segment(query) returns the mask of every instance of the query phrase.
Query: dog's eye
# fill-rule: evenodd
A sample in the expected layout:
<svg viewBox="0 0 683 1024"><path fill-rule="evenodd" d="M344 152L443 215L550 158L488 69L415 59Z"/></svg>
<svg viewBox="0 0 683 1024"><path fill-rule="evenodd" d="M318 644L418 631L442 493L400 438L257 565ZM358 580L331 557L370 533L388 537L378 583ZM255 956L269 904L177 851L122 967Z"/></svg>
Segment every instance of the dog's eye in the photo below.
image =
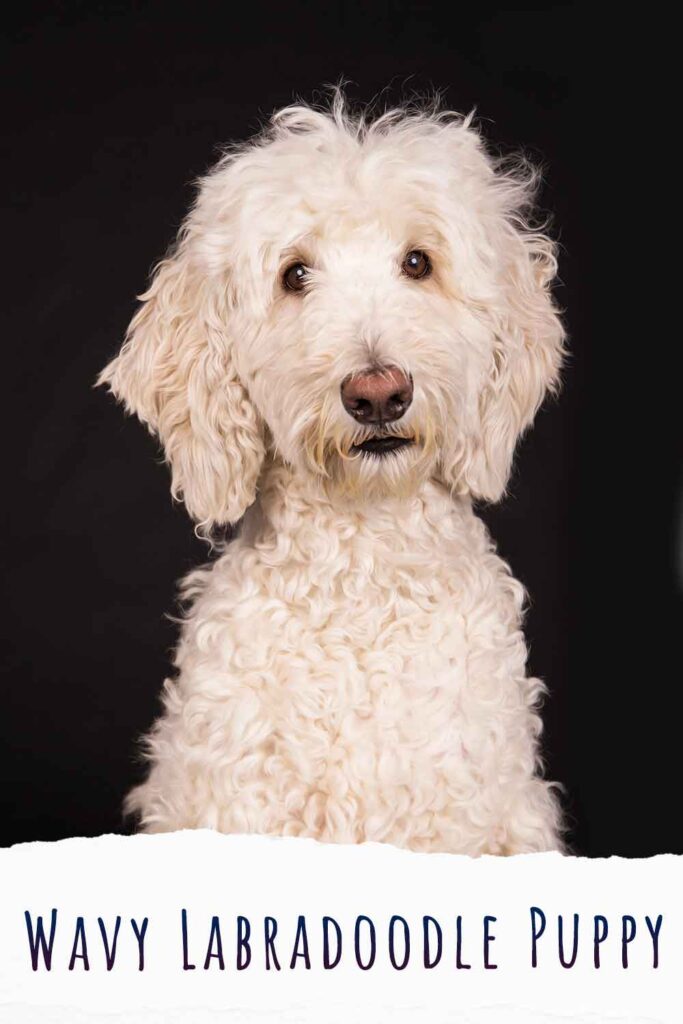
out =
<svg viewBox="0 0 683 1024"><path fill-rule="evenodd" d="M431 272L431 262L427 254L421 250L411 250L405 257L402 264L402 271L409 277L413 279L420 279L428 276Z"/></svg>
<svg viewBox="0 0 683 1024"><path fill-rule="evenodd" d="M299 292L303 290L308 277L308 271L306 267L303 263L298 262L289 266L284 272L282 277L283 285L287 290Z"/></svg>

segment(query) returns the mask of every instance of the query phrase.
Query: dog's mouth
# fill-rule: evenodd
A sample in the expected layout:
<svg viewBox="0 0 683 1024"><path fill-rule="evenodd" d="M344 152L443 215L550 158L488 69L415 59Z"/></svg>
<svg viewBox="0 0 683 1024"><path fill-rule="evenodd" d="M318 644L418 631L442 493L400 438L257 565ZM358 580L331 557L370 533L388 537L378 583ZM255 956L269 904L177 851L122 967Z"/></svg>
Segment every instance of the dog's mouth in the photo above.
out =
<svg viewBox="0 0 683 1024"><path fill-rule="evenodd" d="M413 444L415 440L411 437L404 437L392 435L371 437L359 443L352 446L352 452L379 457L383 457L391 453L399 451Z"/></svg>

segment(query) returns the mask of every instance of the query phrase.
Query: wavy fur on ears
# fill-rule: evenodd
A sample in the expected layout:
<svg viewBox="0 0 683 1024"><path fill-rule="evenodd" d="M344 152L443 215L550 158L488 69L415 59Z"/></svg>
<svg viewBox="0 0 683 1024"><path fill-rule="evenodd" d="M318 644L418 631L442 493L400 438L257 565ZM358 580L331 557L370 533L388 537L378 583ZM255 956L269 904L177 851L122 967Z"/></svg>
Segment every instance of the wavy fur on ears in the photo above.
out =
<svg viewBox="0 0 683 1024"><path fill-rule="evenodd" d="M172 473L172 495L183 502L204 533L217 524L236 523L255 499L256 485L264 454L264 442L258 416L234 368L226 325L229 321L228 303L227 290L212 289L200 269L194 266L188 243L189 230L182 229L175 252L157 266L149 290L140 297L142 304L131 322L120 354L102 371L97 384L106 384L131 413L135 413L161 441Z"/></svg>
<svg viewBox="0 0 683 1024"><path fill-rule="evenodd" d="M493 251L500 253L503 261L500 300L486 305L479 313L489 324L495 340L491 364L479 397L476 423L464 448L463 456L449 467L448 481L455 491L470 491L474 497L496 502L504 495L518 439L531 424L547 392L556 393L559 388L559 375L565 353L564 345L565 331L552 297L551 286L557 271L554 241L547 235L528 226L523 212L532 206L538 174L524 162L521 167L500 175L494 187L503 215L490 227Z"/></svg>

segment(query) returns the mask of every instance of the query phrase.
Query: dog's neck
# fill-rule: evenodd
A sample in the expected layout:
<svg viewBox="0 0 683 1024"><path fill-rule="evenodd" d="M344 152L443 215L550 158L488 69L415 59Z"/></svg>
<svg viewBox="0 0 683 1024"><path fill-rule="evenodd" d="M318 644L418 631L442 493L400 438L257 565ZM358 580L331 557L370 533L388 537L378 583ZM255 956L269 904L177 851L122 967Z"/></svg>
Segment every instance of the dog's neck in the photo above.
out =
<svg viewBox="0 0 683 1024"><path fill-rule="evenodd" d="M342 546L362 546L371 541L375 553L385 549L394 553L403 552L415 558L421 551L426 559L443 550L451 541L462 538L475 521L469 496L453 497L442 484L434 480L426 480L410 495L367 498L338 495L328 491L322 482L301 474L281 463L270 464L261 479L257 501L244 517L241 532L245 542L260 546L284 542L285 537L294 540L299 550L322 560Z"/></svg>

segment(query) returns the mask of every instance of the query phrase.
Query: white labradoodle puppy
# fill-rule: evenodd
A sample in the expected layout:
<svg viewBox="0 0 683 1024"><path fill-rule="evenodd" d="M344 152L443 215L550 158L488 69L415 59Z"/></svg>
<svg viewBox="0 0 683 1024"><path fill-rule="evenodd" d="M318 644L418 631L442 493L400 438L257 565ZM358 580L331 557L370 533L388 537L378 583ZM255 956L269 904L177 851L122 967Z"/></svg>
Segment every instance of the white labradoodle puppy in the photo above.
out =
<svg viewBox="0 0 683 1024"><path fill-rule="evenodd" d="M165 683L163 713L147 740L150 774L127 800L146 832L202 827L353 842L376 840L420 850L504 854L560 848L560 816L553 788L541 775L538 752L540 681L526 677L521 618L524 595L473 510L473 499L498 500L504 492L517 440L558 378L564 335L549 289L556 267L552 242L525 221L535 179L526 165L502 165L489 155L469 118L427 110L397 110L378 117L351 114L338 93L329 111L294 105L277 113L263 135L228 152L204 179L172 252L158 265L120 353L100 378L161 439L172 474L172 489L206 533L217 524L240 524L235 538L184 582L189 605L176 657L177 677Z"/></svg>

